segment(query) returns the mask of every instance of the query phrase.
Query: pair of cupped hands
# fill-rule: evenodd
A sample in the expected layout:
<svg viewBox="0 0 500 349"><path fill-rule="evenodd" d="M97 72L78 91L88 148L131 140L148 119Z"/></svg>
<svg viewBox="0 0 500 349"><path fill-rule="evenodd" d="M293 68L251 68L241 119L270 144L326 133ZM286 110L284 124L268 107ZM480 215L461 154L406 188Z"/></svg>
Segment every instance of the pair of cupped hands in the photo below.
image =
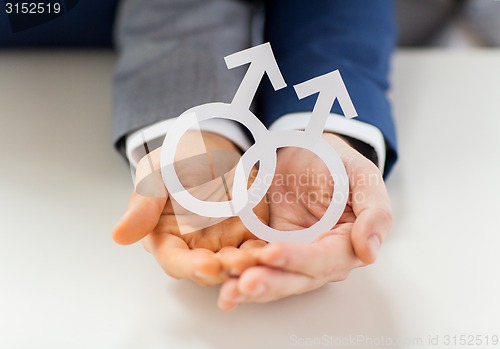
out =
<svg viewBox="0 0 500 349"><path fill-rule="evenodd" d="M113 239L120 244L131 244L141 240L147 252L151 252L167 274L178 279L190 279L202 286L222 285L219 292L218 305L222 310L231 310L243 303L264 303L314 290L328 283L345 280L353 269L373 263L376 259L382 242L391 229L392 215L389 198L379 169L340 137L326 132L322 137L333 146L344 164L350 181L349 198L343 214L337 224L311 243L268 243L257 238L247 230L238 217L229 218L187 234L182 234L177 222L180 218L167 193L159 173L161 148L152 152L141 160L137 167L135 189L131 197L126 211L113 230ZM264 223L278 230L293 230L306 228L317 222L329 206L334 186L333 181L322 181L317 178L331 178L325 164L310 151L299 148L283 148L278 150L278 161L274 180L267 195L253 210ZM202 137L207 154L222 154L219 159L208 156L211 178L215 178L213 163L234 162L235 156L240 157L240 150L224 137L211 133L203 132ZM181 177L194 178L194 182L205 182L201 169L197 169L203 161L197 161L177 172L183 184L188 183ZM189 136L179 142L178 149L190 149L191 140ZM148 195L148 191L156 191L156 195ZM300 184L295 180L282 180L301 178ZM151 188L139 188L145 184ZM249 182L256 177L254 172Z"/></svg>

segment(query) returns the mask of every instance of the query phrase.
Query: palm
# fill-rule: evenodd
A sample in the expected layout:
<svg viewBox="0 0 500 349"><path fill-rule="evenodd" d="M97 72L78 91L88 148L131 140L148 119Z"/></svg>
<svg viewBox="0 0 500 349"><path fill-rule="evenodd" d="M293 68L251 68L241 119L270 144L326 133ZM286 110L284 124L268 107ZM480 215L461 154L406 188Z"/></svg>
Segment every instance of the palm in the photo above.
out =
<svg viewBox="0 0 500 349"><path fill-rule="evenodd" d="M303 229L313 225L322 217L330 204L333 188L331 176L325 164L316 156L307 150L299 148L284 148L279 151L275 180L269 191L269 203L271 216L270 221L271 227L280 230L290 230ZM336 226L354 223L355 216L349 203ZM286 200L274 200L277 198L286 198Z"/></svg>
<svg viewBox="0 0 500 349"><path fill-rule="evenodd" d="M179 205L170 195L166 195L160 171L160 148L150 154L150 158L138 163L136 192L145 197L168 197L161 202L161 210L157 216L152 215L154 229L144 238L143 243L148 250L154 252L157 258L168 273L177 277L184 277L192 275L198 271L208 276L207 281L191 276L197 282L204 285L212 285L222 282L232 275L239 275L243 270L256 263L255 250L265 245L264 241L257 239L242 223L238 217L219 219L199 216ZM182 153L175 163L175 169L180 182L192 196L202 201L220 202L230 200L230 196L235 166L240 156L234 149L221 147L219 143L212 142L210 136L206 136L203 143L206 152L201 154L193 145L197 140L190 134L189 144L179 144ZM167 255L172 254L172 250L185 252L181 255L193 257L187 263L193 267L188 271L178 274L178 262ZM268 221L268 207L264 200L255 207L255 213L266 225ZM256 170L250 175L249 184L255 179Z"/></svg>
<svg viewBox="0 0 500 349"><path fill-rule="evenodd" d="M190 249L204 248L216 253L225 247L238 247L248 240L257 239L242 223L238 217L222 218L212 218L197 215L178 204L170 198L167 202L158 223L157 232L173 234L183 240ZM240 156L233 151L223 150L210 150L205 154L186 158L176 163L176 171L182 184L190 193L194 197L202 201L220 202L230 200L231 196L233 179L235 168ZM268 218L268 208L263 200L255 209L255 213L267 224ZM249 180L250 185L254 179L257 171L253 171Z"/></svg>
<svg viewBox="0 0 500 349"><path fill-rule="evenodd" d="M182 232L177 221L181 218L183 221L194 220L201 218L193 214L180 218L174 211L171 200L168 200L162 213L159 219L158 224L154 231L157 234L172 234L185 243L189 249L203 248L216 253L225 247L239 247L249 240L255 240L257 239L242 223L238 217L234 217L228 218L209 226L186 234ZM256 213L263 221L267 222L268 212L267 206L263 200L256 208Z"/></svg>

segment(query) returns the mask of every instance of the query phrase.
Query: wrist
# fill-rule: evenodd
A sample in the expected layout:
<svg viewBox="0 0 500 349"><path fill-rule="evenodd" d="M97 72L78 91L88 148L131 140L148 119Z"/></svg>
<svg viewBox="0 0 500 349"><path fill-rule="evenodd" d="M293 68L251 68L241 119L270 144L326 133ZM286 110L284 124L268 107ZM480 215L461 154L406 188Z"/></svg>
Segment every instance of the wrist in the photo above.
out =
<svg viewBox="0 0 500 349"><path fill-rule="evenodd" d="M237 154L241 155L240 149L231 141L227 138L219 134L214 133L206 131L201 132L207 151L216 150L225 150L237 153Z"/></svg>
<svg viewBox="0 0 500 349"><path fill-rule="evenodd" d="M353 147L351 143L347 137L331 132L324 132L322 136L322 138L332 145L333 146L340 144L347 145L351 147Z"/></svg>
<svg viewBox="0 0 500 349"><path fill-rule="evenodd" d="M359 153L366 158L371 161L378 167L378 157L377 153L373 147L366 143L354 138L347 136L329 132L323 133L323 138L328 141L330 144L334 145L333 140L337 141L341 140Z"/></svg>

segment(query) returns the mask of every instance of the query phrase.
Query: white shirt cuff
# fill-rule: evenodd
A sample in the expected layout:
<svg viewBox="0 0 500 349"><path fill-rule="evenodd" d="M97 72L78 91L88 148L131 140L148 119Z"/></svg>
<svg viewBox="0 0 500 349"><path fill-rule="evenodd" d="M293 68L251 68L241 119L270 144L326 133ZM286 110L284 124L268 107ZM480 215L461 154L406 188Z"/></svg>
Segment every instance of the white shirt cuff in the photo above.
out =
<svg viewBox="0 0 500 349"><path fill-rule="evenodd" d="M331 113L326 122L325 131L336 133L342 135L348 136L361 141L373 147L378 157L378 167L383 174L386 156L386 150L384 138L380 130L376 127L370 124L353 119L348 119L338 114ZM294 113L285 115L276 120L269 128L270 131L295 130L305 130L308 124L311 114L310 112L304 112L302 113Z"/></svg>
<svg viewBox="0 0 500 349"><path fill-rule="evenodd" d="M134 132L127 137L126 144L126 155L131 165L135 168L142 157L143 157L149 152L160 146L163 142L163 138L171 127L177 118L173 118L155 123L140 129ZM191 129L210 132L223 136L231 141L243 151L246 151L251 145L250 141L237 122L229 120L216 118L204 121L199 125L194 125ZM161 139L161 143L154 145L152 148L150 144L153 140ZM148 147L147 152L145 148L145 143ZM143 151L136 151L141 148Z"/></svg>
<svg viewBox="0 0 500 349"><path fill-rule="evenodd" d="M384 170L386 155L386 149L383 135L377 127L354 119L347 119L340 115L336 114L331 114L326 123L325 127L325 131L331 132L351 137L359 140L373 147L377 154L378 160L378 167L382 173ZM131 166L136 167L141 158L147 154L144 144L148 144L152 141L161 138L165 136L177 118L173 118L155 123L140 129L134 132L127 137L126 144L126 154ZM248 138L240 127L238 123L230 120L214 118L203 122L199 127L200 130L214 133L225 137L231 141L243 151L247 150L251 144ZM270 127L270 131L291 130L304 130L308 125L311 114L309 111L302 113L294 113L285 115L276 120ZM158 147L156 146L148 148L149 152ZM143 151L136 151L142 147ZM195 125L192 129L198 129Z"/></svg>

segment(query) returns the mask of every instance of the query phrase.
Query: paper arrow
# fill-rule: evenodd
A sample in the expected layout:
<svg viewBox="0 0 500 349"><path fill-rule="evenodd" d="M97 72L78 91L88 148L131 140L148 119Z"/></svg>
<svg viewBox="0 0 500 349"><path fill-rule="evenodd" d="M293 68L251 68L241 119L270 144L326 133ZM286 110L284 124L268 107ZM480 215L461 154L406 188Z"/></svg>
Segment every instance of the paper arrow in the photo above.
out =
<svg viewBox="0 0 500 349"><path fill-rule="evenodd" d="M338 99L341 107L346 118L350 119L356 117L357 113L339 71L334 71L293 86L296 92L299 100L317 93L319 94L308 125L306 129L306 133L309 137L318 139L322 134L328 117L336 99Z"/></svg>
<svg viewBox="0 0 500 349"><path fill-rule="evenodd" d="M270 43L266 43L230 55L225 57L226 66L230 69L251 63L236 93L231 105L239 108L248 110L253 100L259 85L266 72L275 90L281 89L287 86L282 75L274 56Z"/></svg>

